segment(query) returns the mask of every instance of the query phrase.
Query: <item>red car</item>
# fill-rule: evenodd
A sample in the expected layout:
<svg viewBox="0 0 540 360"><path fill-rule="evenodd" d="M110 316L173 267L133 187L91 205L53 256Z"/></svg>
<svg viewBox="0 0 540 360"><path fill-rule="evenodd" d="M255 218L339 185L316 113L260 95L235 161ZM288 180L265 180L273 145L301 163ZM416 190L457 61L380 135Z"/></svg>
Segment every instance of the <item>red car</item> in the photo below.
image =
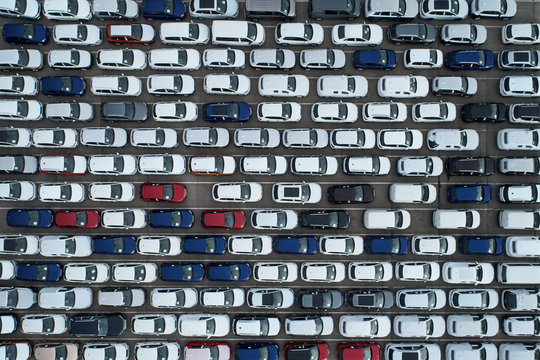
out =
<svg viewBox="0 0 540 360"><path fill-rule="evenodd" d="M233 229L242 229L245 224L245 212L238 210L204 210L201 215L201 223L204 228Z"/></svg>
<svg viewBox="0 0 540 360"><path fill-rule="evenodd" d="M155 31L151 25L145 24L116 24L112 25L108 25L106 29L106 37L108 42L120 44L149 44L154 42L155 38Z"/></svg>
<svg viewBox="0 0 540 360"><path fill-rule="evenodd" d="M327 360L329 353L329 348L326 343L306 342L301 343L289 343L285 344L284 348L284 352L285 360L289 359L290 360Z"/></svg>
<svg viewBox="0 0 540 360"><path fill-rule="evenodd" d="M55 226L63 228L84 228L88 229L97 228L100 223L100 215L98 211L94 210L60 210L55 212Z"/></svg>
<svg viewBox="0 0 540 360"><path fill-rule="evenodd" d="M228 343L222 342L190 342L185 345L184 350L184 359L210 360L214 359L225 360L229 360L231 357L231 347Z"/></svg>
<svg viewBox="0 0 540 360"><path fill-rule="evenodd" d="M141 186L141 199L145 201L151 201L174 202L181 202L185 199L187 192L186 187L180 184L176 183L143 183Z"/></svg>
<svg viewBox="0 0 540 360"><path fill-rule="evenodd" d="M337 345L337 360L361 360L365 359L376 360L380 360L381 349L379 345L371 343L341 343Z"/></svg>

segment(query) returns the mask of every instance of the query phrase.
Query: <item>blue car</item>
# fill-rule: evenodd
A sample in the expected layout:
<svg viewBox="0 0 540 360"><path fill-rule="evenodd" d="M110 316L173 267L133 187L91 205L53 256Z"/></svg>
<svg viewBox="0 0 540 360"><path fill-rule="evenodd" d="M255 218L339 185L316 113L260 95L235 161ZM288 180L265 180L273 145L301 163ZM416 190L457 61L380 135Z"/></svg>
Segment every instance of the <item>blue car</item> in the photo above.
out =
<svg viewBox="0 0 540 360"><path fill-rule="evenodd" d="M492 51L488 50L461 50L459 51L452 51L447 53L445 61L447 67L453 70L489 70L495 65L495 57Z"/></svg>
<svg viewBox="0 0 540 360"><path fill-rule="evenodd" d="M186 14L186 10L184 5L181 0L145 0L143 6L143 14L144 18L149 19L163 19L167 20L176 19L181 19L185 18Z"/></svg>
<svg viewBox="0 0 540 360"><path fill-rule="evenodd" d="M402 255L408 253L408 239L403 236L367 236L364 241L364 247L365 251L371 254L379 254Z"/></svg>
<svg viewBox="0 0 540 360"><path fill-rule="evenodd" d="M380 49L374 50L358 50L353 53L353 65L357 70L366 69L372 69L387 70L395 68L397 61L396 53L392 50Z"/></svg>
<svg viewBox="0 0 540 360"><path fill-rule="evenodd" d="M221 254L225 253L227 241L225 237L221 236L187 236L183 238L183 252L191 254Z"/></svg>
<svg viewBox="0 0 540 360"><path fill-rule="evenodd" d="M93 253L102 254L112 254L127 255L135 253L135 245L136 241L135 237L131 236L112 235L110 236L93 236Z"/></svg>
<svg viewBox="0 0 540 360"><path fill-rule="evenodd" d="M44 282L55 282L60 280L62 274L62 270L61 265L57 263L37 262L19 262L17 266L17 271L16 278L19 280L37 281Z"/></svg>
<svg viewBox="0 0 540 360"><path fill-rule="evenodd" d="M52 226L54 218L54 214L53 211L46 209L13 209L8 211L7 216L7 222L9 226L18 227L46 228L48 228Z"/></svg>
<svg viewBox="0 0 540 360"><path fill-rule="evenodd" d="M235 356L236 360L258 360L262 359L269 360L278 360L279 356L279 348L277 344L273 343L238 343L235 348Z"/></svg>
<svg viewBox="0 0 540 360"><path fill-rule="evenodd" d="M503 238L496 236L465 236L460 238L459 244L460 252L464 254L468 254L473 255L477 254L484 255L498 255L502 254L504 247Z"/></svg>
<svg viewBox="0 0 540 360"><path fill-rule="evenodd" d="M204 276L204 266L199 263L189 263L185 262L183 263L178 262L174 263L163 263L161 266L161 280L166 281L176 281L197 282L202 280Z"/></svg>
<svg viewBox="0 0 540 360"><path fill-rule="evenodd" d="M188 210L168 209L166 210L152 210L150 213L150 226L156 228L188 228L192 227L194 221L194 217L192 211Z"/></svg>
<svg viewBox="0 0 540 360"><path fill-rule="evenodd" d="M248 103L242 102L229 102L225 103L207 103L202 106L202 116L204 120L211 122L244 122L249 120L252 112L250 107Z"/></svg>
<svg viewBox="0 0 540 360"><path fill-rule="evenodd" d="M317 252L317 238L314 236L278 236L274 238L273 248L275 252L285 254L313 254Z"/></svg>
<svg viewBox="0 0 540 360"><path fill-rule="evenodd" d="M485 184L472 184L468 185L451 185L448 187L447 194L448 201L452 203L487 203L491 201L492 197L492 191L490 186Z"/></svg>
<svg viewBox="0 0 540 360"><path fill-rule="evenodd" d="M51 96L80 96L85 93L86 85L85 81L82 77L76 76L54 76L50 77L45 77L41 78L41 91L44 95Z"/></svg>
<svg viewBox="0 0 540 360"><path fill-rule="evenodd" d="M49 31L46 26L37 24L23 23L18 24L4 24L2 31L3 39L8 43L13 45L24 44L32 44L43 45L48 43L49 39Z"/></svg>
<svg viewBox="0 0 540 360"><path fill-rule="evenodd" d="M249 279L251 272L249 264L245 263L227 262L223 262L221 263L210 263L207 267L208 279L214 281L245 281Z"/></svg>

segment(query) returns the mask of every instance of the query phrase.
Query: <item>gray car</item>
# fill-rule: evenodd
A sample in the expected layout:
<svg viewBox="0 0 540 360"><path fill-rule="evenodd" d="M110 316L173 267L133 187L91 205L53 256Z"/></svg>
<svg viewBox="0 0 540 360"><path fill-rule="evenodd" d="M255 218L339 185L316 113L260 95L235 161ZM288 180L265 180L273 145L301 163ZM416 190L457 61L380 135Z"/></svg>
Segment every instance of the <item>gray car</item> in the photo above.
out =
<svg viewBox="0 0 540 360"><path fill-rule="evenodd" d="M101 106L101 115L104 120L109 121L134 121L141 122L146 120L148 113L148 109L146 103L142 102L134 101L125 101L123 102L113 102L103 103Z"/></svg>
<svg viewBox="0 0 540 360"><path fill-rule="evenodd" d="M384 289L361 289L357 290L352 290L348 292L345 296L345 300L348 306L353 308L376 309L386 309L391 308L394 304L394 296L392 291Z"/></svg>
<svg viewBox="0 0 540 360"><path fill-rule="evenodd" d="M361 5L360 0L310 0L309 5L309 16L318 20L325 19L344 19L353 20L359 17L361 12Z"/></svg>
<svg viewBox="0 0 540 360"><path fill-rule="evenodd" d="M413 23L411 24L394 24L388 28L388 38L392 41L396 43L431 43L435 41L437 37L437 31L435 27L430 24Z"/></svg>
<svg viewBox="0 0 540 360"><path fill-rule="evenodd" d="M297 299L297 303L301 308L308 309L336 309L342 306L343 302L343 297L341 293L337 290L302 290L298 292Z"/></svg>

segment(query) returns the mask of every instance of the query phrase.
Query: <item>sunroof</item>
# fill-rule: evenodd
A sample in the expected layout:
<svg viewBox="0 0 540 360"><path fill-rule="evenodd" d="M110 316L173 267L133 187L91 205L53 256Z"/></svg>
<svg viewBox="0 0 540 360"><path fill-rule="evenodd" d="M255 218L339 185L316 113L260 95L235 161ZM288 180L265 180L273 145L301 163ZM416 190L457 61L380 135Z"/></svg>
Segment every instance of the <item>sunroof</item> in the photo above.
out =
<svg viewBox="0 0 540 360"><path fill-rule="evenodd" d="M517 61L521 62L525 62L529 61L529 53L527 52L515 52L514 55L514 60Z"/></svg>
<svg viewBox="0 0 540 360"><path fill-rule="evenodd" d="M295 187L287 187L284 189L284 193L285 197L298 197L299 193L299 189Z"/></svg>
<svg viewBox="0 0 540 360"><path fill-rule="evenodd" d="M434 6L435 10L443 10L448 9L448 1L442 0L438 0L434 1Z"/></svg>
<svg viewBox="0 0 540 360"><path fill-rule="evenodd" d="M200 0L200 8L208 9L210 8L214 8L214 0Z"/></svg>

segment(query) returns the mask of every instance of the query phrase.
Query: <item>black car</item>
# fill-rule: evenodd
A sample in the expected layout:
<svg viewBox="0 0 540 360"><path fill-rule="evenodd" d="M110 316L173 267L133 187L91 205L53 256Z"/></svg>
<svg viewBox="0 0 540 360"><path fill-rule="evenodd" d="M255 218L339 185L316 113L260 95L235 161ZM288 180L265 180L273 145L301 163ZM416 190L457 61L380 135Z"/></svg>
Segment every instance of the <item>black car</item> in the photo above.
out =
<svg viewBox="0 0 540 360"><path fill-rule="evenodd" d="M508 114L508 110L506 105L501 103L468 103L461 108L461 116L464 121L469 122L502 122L507 120Z"/></svg>
<svg viewBox="0 0 540 360"><path fill-rule="evenodd" d="M450 175L464 175L475 176L492 175L495 170L495 160L490 157L454 157L448 159L446 165L447 170Z"/></svg>
<svg viewBox="0 0 540 360"><path fill-rule="evenodd" d="M111 315L84 315L71 317L69 325L69 333L74 336L87 337L100 336L98 337L109 336L118 336L122 334L126 328L126 321L125 317L119 314L115 314Z"/></svg>
<svg viewBox="0 0 540 360"><path fill-rule="evenodd" d="M437 30L433 25L429 24L394 24L388 28L388 38L392 41L396 43L431 43L435 41L437 37Z"/></svg>
<svg viewBox="0 0 540 360"><path fill-rule="evenodd" d="M352 184L348 185L338 185L330 187L327 191L327 195L328 201L334 204L364 203L368 203L374 200L375 195L375 191L371 185L365 184L359 184L357 185Z"/></svg>
<svg viewBox="0 0 540 360"><path fill-rule="evenodd" d="M357 290L352 290L348 292L345 296L345 301L349 307L358 308L380 309L384 309L391 308L394 304L394 296L392 291L384 289L361 289Z"/></svg>
<svg viewBox="0 0 540 360"><path fill-rule="evenodd" d="M320 290L302 290L298 292L296 300L299 307L306 309L336 309L342 306L343 302L343 297L340 291L336 290Z"/></svg>
<svg viewBox="0 0 540 360"><path fill-rule="evenodd" d="M147 120L148 111L146 103L137 101L126 101L122 102L110 102L101 104L101 115L104 120L109 121L134 121L141 122Z"/></svg>
<svg viewBox="0 0 540 360"><path fill-rule="evenodd" d="M361 5L360 0L310 0L309 5L309 17L319 20L324 19L347 19L351 20L360 17L361 9Z"/></svg>
<svg viewBox="0 0 540 360"><path fill-rule="evenodd" d="M510 117L510 122L531 123L540 123L540 104L527 103L525 104L515 104L511 105L509 109Z"/></svg>
<svg viewBox="0 0 540 360"><path fill-rule="evenodd" d="M315 229L346 229L350 222L350 215L346 211L340 210L335 211L331 210L311 210L300 213L299 217L299 221L302 227L305 227Z"/></svg>

